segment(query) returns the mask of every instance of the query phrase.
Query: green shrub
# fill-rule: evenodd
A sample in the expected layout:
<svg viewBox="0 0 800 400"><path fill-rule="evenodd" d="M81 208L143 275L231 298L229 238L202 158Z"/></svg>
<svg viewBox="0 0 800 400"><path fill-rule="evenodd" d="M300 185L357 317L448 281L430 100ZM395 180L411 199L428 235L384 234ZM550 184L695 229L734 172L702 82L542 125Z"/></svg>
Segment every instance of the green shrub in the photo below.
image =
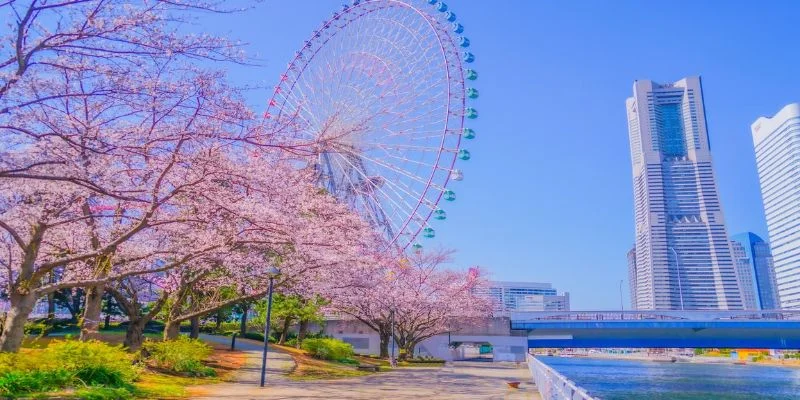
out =
<svg viewBox="0 0 800 400"><path fill-rule="evenodd" d="M240 336L245 338L259 341L263 342L264 340L264 336L262 333L258 332L246 332L245 334Z"/></svg>
<svg viewBox="0 0 800 400"><path fill-rule="evenodd" d="M178 373L186 374L192 376L213 376L215 373L213 369L204 365L202 361L208 357L212 352L211 347L199 340L189 338L186 336L179 336L177 339L168 341L151 341L149 340L144 343L144 349L148 355L147 359L152 362L158 367Z"/></svg>
<svg viewBox="0 0 800 400"><path fill-rule="evenodd" d="M440 363L444 363L444 360L428 356L425 356L421 357L417 357L407 360L411 363L434 363L432 364Z"/></svg>
<svg viewBox="0 0 800 400"><path fill-rule="evenodd" d="M133 388L132 383L140 370L132 364L132 357L119 346L112 346L96 341L81 342L75 341L53 341L44 349L14 354L0 354L0 396L15 397L29 393L50 391L70 387L102 386L116 388L129 394Z"/></svg>
<svg viewBox="0 0 800 400"><path fill-rule="evenodd" d="M24 327L24 331L26 335L40 335L47 331L49 327L46 323L42 321L43 322L27 322Z"/></svg>
<svg viewBox="0 0 800 400"><path fill-rule="evenodd" d="M302 343L301 347L313 356L317 358L328 360L345 360L350 358L354 355L353 346L338 339L330 338L323 338L319 339L313 338L311 339L305 339Z"/></svg>
<svg viewBox="0 0 800 400"><path fill-rule="evenodd" d="M263 333L259 332L246 332L245 335L241 335L237 337L242 337L248 339L254 340L262 342L264 341L264 337ZM278 341L272 336L269 337L269 342L271 343L275 343Z"/></svg>
<svg viewBox="0 0 800 400"><path fill-rule="evenodd" d="M49 365L56 365L67 370L82 374L87 377L98 375L103 371L114 376L113 381L119 385L132 383L138 374L139 369L133 365L133 355L125 351L121 345L113 346L97 341L82 342L78 341L57 341L52 343L42 352L43 362Z"/></svg>
<svg viewBox="0 0 800 400"><path fill-rule="evenodd" d="M26 371L14 371L8 372L0 376L0 395L7 396L15 396L26 393L51 391L68 386L73 382L73 374L69 371L60 369L58 370L50 370L44 371L40 370Z"/></svg>

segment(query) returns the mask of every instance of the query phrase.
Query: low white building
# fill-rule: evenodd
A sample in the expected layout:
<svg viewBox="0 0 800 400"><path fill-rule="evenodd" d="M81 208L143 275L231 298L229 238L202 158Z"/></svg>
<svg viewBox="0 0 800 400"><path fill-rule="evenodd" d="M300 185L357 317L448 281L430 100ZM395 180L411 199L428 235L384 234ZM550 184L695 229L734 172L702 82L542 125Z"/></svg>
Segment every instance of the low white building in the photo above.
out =
<svg viewBox="0 0 800 400"><path fill-rule="evenodd" d="M569 292L560 293L549 283L524 282L493 281L485 288L479 292L495 301L495 315L508 315L513 312L546 311L570 311Z"/></svg>

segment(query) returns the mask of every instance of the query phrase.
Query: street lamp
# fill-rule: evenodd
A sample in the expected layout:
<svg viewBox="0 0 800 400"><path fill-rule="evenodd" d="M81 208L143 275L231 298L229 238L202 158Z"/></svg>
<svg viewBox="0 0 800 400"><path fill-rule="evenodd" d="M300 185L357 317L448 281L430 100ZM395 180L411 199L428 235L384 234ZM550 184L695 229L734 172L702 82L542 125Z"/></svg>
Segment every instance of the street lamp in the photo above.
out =
<svg viewBox="0 0 800 400"><path fill-rule="evenodd" d="M268 348L268 341L270 328L270 324L272 300L274 278L280 274L280 269L274 266L270 266L267 271L267 275L269 276L268 301L268 306L266 316L266 321L264 333L264 343L262 361L260 386L265 387L266 367Z"/></svg>
<svg viewBox="0 0 800 400"><path fill-rule="evenodd" d="M673 247L669 247L668 249L674 254L676 262L676 268L678 283L681 310L684 310L684 304L682 292L681 274L680 269L679 258L677 253Z"/></svg>
<svg viewBox="0 0 800 400"><path fill-rule="evenodd" d="M623 280L620 280L619 285L620 299L620 303L621 319L624 319L624 309L623 290Z"/></svg>

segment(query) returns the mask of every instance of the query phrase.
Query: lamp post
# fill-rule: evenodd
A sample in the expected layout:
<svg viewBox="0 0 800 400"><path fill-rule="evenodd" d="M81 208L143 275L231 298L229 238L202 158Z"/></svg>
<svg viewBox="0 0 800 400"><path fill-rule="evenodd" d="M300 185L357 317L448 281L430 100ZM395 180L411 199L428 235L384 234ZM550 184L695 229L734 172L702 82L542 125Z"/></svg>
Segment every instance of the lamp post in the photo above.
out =
<svg viewBox="0 0 800 400"><path fill-rule="evenodd" d="M268 348L268 341L269 337L272 299L274 278L280 274L280 269L274 266L270 266L266 272L269 277L268 300L268 304L264 334L264 343L262 360L261 373L260 386L265 387L266 371L266 367Z"/></svg>
<svg viewBox="0 0 800 400"><path fill-rule="evenodd" d="M678 283L680 302L680 306L681 310L684 310L684 303L683 299L682 290L681 276L680 269L679 258L677 253L673 247L669 247L668 249L674 254L676 262L676 268Z"/></svg>
<svg viewBox="0 0 800 400"><path fill-rule="evenodd" d="M623 290L623 280L620 280L619 283L620 301L621 319L624 319L624 309Z"/></svg>

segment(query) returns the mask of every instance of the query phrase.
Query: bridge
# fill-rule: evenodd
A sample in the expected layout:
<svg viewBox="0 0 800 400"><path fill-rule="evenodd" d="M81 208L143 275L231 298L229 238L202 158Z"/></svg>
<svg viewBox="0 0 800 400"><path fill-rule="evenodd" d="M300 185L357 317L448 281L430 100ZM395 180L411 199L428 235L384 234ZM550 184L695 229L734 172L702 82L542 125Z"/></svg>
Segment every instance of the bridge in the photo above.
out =
<svg viewBox="0 0 800 400"><path fill-rule="evenodd" d="M800 349L800 311L774 310L744 311L634 311L588 311L532 312L511 313L511 330L517 334L527 334L529 348L747 348L770 349Z"/></svg>

